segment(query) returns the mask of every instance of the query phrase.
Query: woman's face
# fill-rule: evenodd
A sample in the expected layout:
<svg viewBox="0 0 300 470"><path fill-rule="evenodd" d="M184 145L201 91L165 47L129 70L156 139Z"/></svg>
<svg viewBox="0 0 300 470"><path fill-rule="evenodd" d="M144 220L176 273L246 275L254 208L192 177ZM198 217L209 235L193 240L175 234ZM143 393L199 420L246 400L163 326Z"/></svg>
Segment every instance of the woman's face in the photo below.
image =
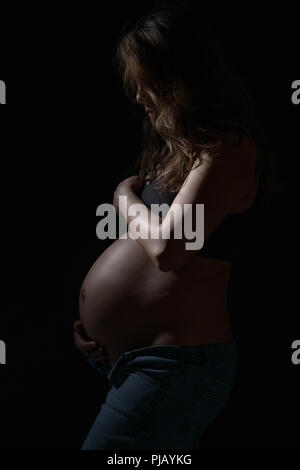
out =
<svg viewBox="0 0 300 470"><path fill-rule="evenodd" d="M155 115L155 106L157 103L156 97L153 92L145 87L138 85L138 88L136 96L136 100L137 102L145 107L145 111L152 121Z"/></svg>

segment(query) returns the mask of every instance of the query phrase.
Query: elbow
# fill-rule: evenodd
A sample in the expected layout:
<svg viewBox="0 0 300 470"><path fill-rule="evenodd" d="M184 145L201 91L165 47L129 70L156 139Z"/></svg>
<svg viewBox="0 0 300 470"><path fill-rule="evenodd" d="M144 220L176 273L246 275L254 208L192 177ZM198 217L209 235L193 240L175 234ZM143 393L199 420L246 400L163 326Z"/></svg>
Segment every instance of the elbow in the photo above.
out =
<svg viewBox="0 0 300 470"><path fill-rule="evenodd" d="M152 259L156 267L162 272L177 271L181 270L185 266L189 259L188 252L185 251L185 247L180 243L171 241L167 242L164 239L164 243L157 244L155 248L156 248L153 254Z"/></svg>
<svg viewBox="0 0 300 470"><path fill-rule="evenodd" d="M179 257L172 253L166 250L164 250L155 256L155 264L158 269L163 272L176 271L177 271L181 268L183 263L180 261Z"/></svg>
<svg viewBox="0 0 300 470"><path fill-rule="evenodd" d="M165 272L173 271L175 270L168 262L167 264L164 260L158 259L160 260L156 260L156 266L160 271Z"/></svg>

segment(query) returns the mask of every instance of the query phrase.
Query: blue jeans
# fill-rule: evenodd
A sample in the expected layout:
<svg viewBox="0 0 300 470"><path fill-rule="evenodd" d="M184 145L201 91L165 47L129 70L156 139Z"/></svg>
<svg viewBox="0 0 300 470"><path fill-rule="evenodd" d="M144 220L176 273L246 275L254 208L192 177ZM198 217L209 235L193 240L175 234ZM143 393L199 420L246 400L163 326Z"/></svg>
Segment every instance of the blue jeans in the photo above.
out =
<svg viewBox="0 0 300 470"><path fill-rule="evenodd" d="M113 365L98 365L94 359L87 359L99 372L107 374L110 386L105 402L101 406L99 413L80 450L132 449L173 450L199 449L199 436L221 411L229 397L234 383L238 355L235 341L192 346L160 345L140 348L123 353Z"/></svg>

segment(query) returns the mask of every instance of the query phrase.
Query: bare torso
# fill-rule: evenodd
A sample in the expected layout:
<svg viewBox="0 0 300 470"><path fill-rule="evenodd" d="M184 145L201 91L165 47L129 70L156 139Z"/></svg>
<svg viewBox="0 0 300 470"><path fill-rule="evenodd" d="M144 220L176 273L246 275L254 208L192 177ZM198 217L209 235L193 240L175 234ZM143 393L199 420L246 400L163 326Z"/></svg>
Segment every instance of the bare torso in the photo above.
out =
<svg viewBox="0 0 300 470"><path fill-rule="evenodd" d="M98 258L85 277L80 293L80 316L89 337L97 340L107 351L109 362L114 363L123 352L147 346L163 344L192 345L229 341L233 339L230 322L227 300L227 292L230 275L231 263L226 261L195 256L179 271L160 271L154 264L135 240L121 237L110 245ZM240 212L249 208L255 198L257 186L253 185L247 194L231 212Z"/></svg>

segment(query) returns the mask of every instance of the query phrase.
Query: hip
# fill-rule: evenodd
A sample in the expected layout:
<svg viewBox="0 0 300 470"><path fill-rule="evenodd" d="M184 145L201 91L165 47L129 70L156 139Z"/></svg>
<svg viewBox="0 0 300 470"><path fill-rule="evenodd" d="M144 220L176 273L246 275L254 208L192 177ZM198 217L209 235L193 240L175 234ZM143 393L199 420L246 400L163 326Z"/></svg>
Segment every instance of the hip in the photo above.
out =
<svg viewBox="0 0 300 470"><path fill-rule="evenodd" d="M220 412L228 400L234 384L238 354L235 341L192 346L165 345L145 347L125 352L107 371L110 387L107 397L85 442L82 449L188 449L199 448L199 436Z"/></svg>

